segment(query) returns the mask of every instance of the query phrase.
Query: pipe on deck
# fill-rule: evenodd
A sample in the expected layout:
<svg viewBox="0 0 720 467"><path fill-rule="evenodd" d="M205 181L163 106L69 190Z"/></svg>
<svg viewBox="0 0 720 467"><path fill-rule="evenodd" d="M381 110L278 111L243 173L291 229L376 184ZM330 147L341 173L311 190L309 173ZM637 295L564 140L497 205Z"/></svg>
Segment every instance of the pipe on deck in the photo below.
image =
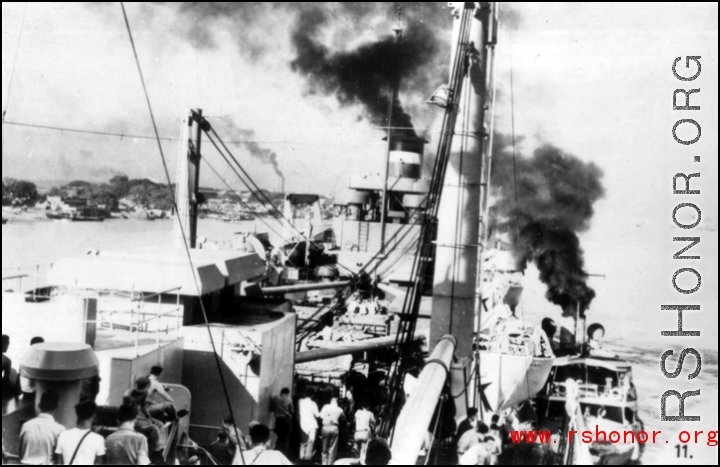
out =
<svg viewBox="0 0 720 467"><path fill-rule="evenodd" d="M352 285L352 281L343 281L339 282L323 283L309 284L305 284L289 286L269 287L260 289L263 295L273 295L294 293L315 291L335 289L340 289Z"/></svg>
<svg viewBox="0 0 720 467"><path fill-rule="evenodd" d="M458 342L456 338L449 334L439 340L419 379L417 384L399 417L395 427L394 441L392 446L393 460L397 465L415 465L420 454L435 411L446 384Z"/></svg>
<svg viewBox="0 0 720 467"><path fill-rule="evenodd" d="M295 359L295 363L299 364L329 359L349 355L355 353L394 347L397 342L397 336L391 336L363 341L330 348L321 348L297 353ZM424 342L427 338L423 334L415 336L414 342Z"/></svg>

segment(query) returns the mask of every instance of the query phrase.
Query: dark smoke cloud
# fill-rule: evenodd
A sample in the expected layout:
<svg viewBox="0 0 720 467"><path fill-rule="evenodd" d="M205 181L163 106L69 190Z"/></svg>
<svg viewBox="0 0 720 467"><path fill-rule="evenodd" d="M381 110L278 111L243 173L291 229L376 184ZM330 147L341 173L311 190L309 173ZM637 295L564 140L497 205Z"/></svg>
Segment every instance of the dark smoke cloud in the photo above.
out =
<svg viewBox="0 0 720 467"><path fill-rule="evenodd" d="M387 110L392 83L417 76L435 56L437 47L432 31L421 23L412 23L405 30L403 40L398 43L393 35L388 35L374 42L363 45L354 50L333 52L319 40L319 36L329 20L322 10L302 12L292 34L292 39L297 55L290 67L308 79L311 91L335 96L342 105L361 105L367 113L368 120L377 125L409 128L413 128L412 119L398 100L394 104L392 122L387 122ZM414 129L407 133L415 134Z"/></svg>
<svg viewBox="0 0 720 467"><path fill-rule="evenodd" d="M284 181L285 177L279 165L277 153L267 148L263 148L259 143L255 142L256 138L255 131L241 128L231 119L226 117L219 120L222 122L217 131L222 138L226 141L233 141L244 142L240 146L250 153L253 158L266 165L271 166L280 179Z"/></svg>
<svg viewBox="0 0 720 467"><path fill-rule="evenodd" d="M498 134L495 139L493 177L494 194L498 197L497 208L499 218L514 240L514 248L522 260L535 263L540 270L541 280L548 286L547 299L566 310L577 303L586 309L595 297L595 292L587 284L587 275L584 269L584 258L578 234L588 230L594 213L594 203L603 197L605 192L601 181L603 176L601 169L592 163L586 163L551 145L546 145L536 150L533 157L517 156L517 172L513 159L511 138ZM515 187L515 174L517 174L517 205Z"/></svg>
<svg viewBox="0 0 720 467"><path fill-rule="evenodd" d="M265 29L267 24L262 22L273 14L289 15L293 27L289 36L297 54L291 65L294 70L308 78L310 90L336 96L343 105L360 104L366 111L368 120L375 124L387 126L387 94L391 81L399 77L402 81L403 95L413 95L409 101L418 102L405 109L398 103L395 108L394 126L411 126L410 112L430 122L430 109L421 104L447 79L452 21L450 10L444 2L278 2L274 3L256 2L158 2L153 5L163 5L175 9L183 19L177 27L180 35L197 49L211 49L219 46L215 34L221 30L230 32L237 44L239 53L248 59L258 60L273 52L271 36L277 36L277 32ZM341 42L376 29L382 30L378 41L348 52L324 45L319 38L327 32L334 39ZM396 47L390 31L398 8L402 8L402 18L407 27L405 33L406 39L401 47ZM378 27L377 19L385 19Z"/></svg>

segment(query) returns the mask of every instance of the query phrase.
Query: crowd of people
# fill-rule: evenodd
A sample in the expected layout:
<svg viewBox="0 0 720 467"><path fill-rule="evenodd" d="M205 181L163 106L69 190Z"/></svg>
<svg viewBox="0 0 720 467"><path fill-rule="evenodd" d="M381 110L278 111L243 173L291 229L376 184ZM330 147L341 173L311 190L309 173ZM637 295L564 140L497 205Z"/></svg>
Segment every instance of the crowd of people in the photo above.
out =
<svg viewBox="0 0 720 467"><path fill-rule="evenodd" d="M502 416L498 414L492 415L491 422L489 426L478 418L478 410L474 408L468 410L466 419L461 422L455 436L457 452L457 465L544 465L549 458L548 445L523 442L519 443L513 442L511 434L522 426L527 424L527 429L537 429L537 419L532 419L533 411L530 403L522 405L517 413L512 411ZM530 421L521 423L519 417Z"/></svg>
<svg viewBox="0 0 720 467"><path fill-rule="evenodd" d="M249 427L249 436L244 435L230 415L222 420L222 429L217 438L206 450L212 462L221 465L316 465L318 461L322 465L389 465L392 458L388 443L375 437L375 421L373 413L363 404L357 406L354 415L346 403L342 406L335 387L327 385L315 390L301 381L298 385L299 392L294 400L288 388L283 389L280 394L272 398L271 411L274 415L275 429L271 431L267 426L253 421ZM338 460L340 454L352 456ZM272 431L276 434L273 443ZM341 445L348 449L341 450Z"/></svg>
<svg viewBox="0 0 720 467"><path fill-rule="evenodd" d="M10 344L10 337L3 335L3 400L14 399L24 402L28 401L37 402L37 416L26 422L21 427L17 449L17 460L23 465L143 465L164 463L164 453L168 442L167 438L168 426L189 414L188 410L177 410L172 398L159 380L163 370L161 366L153 366L149 375L138 378L124 396L122 405L116 409L102 409L105 413L101 413L94 401L97 391L89 390L91 396L86 398L81 390L79 403L75 405L76 427L68 430L54 419L60 405L60 396L52 390L42 393L36 401L36 387L33 381L18 375L12 368L12 362L6 354ZM38 337L31 340L31 346L45 342ZM3 442L3 465L7 458ZM102 424L98 420L99 414L103 416ZM152 400L163 400L159 404Z"/></svg>
<svg viewBox="0 0 720 467"><path fill-rule="evenodd" d="M272 400L270 409L274 417L274 429L256 422L251 423L246 437L230 415L221 421L222 427L215 440L205 451L217 465L294 465L291 459L300 465L390 465L392 457L387 442L376 437L376 423L377 401L367 389L367 378L351 374L346 381L347 397L341 399L339 388L329 384L312 387L306 380L299 380L295 387L295 399L289 388L282 389ZM99 435L98 425L107 424L107 413L102 423L97 423L98 407L93 400L82 400L74 407L78 426L68 431L52 417L60 403L58 395L51 391L43 393L39 399L37 416L22 425L18 450L20 462L25 465L145 465L165 463L168 426L189 414L186 410L178 410L161 381L162 367L154 366L148 375L137 378L114 415L114 428L102 427L106 436ZM451 424L458 465L515 465L527 462L534 464L543 453L532 446L519 447L512 444L510 434L518 423L514 417L494 415L489 426L479 419L477 408L467 410L467 417L454 429L454 410L445 410ZM32 381L21 378L11 379L12 363L6 355L10 342L9 337L3 335L3 395L34 400L36 389ZM42 338L34 338L31 345L43 342ZM201 464L197 458L188 462Z"/></svg>

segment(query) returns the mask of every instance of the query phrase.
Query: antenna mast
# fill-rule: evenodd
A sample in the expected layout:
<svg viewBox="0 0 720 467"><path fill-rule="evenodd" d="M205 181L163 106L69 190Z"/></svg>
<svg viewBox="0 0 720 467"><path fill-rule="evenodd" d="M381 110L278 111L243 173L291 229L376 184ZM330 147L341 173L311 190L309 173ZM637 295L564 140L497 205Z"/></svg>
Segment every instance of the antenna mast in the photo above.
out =
<svg viewBox="0 0 720 467"><path fill-rule="evenodd" d="M390 160L390 155L392 148L393 116L393 112L399 98L400 78L400 71L398 68L397 75L392 77L390 88L387 123L387 142L385 167L384 171L381 218L381 253L384 254L386 250L386 232L387 212L389 208L388 197L388 184ZM394 28L396 43L396 53L399 54L403 36L402 13L402 9L400 6L397 10L397 17L396 24ZM396 55L396 63L401 62Z"/></svg>

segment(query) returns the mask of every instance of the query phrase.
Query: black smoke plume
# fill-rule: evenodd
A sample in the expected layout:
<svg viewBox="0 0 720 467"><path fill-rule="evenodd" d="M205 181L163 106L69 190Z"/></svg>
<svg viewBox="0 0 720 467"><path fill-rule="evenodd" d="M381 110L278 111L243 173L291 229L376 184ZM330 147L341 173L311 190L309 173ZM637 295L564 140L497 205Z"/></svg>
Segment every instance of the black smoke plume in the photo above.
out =
<svg viewBox="0 0 720 467"><path fill-rule="evenodd" d="M256 135L253 130L240 128L234 121L229 118L222 118L218 132L222 138L226 141L234 143L243 148L255 159L259 161L263 164L271 166L279 178L284 182L285 177L280 167L277 154L270 149L262 147L256 140Z"/></svg>
<svg viewBox="0 0 720 467"><path fill-rule="evenodd" d="M302 12L292 34L292 40L298 55L291 64L292 69L308 79L311 91L335 96L342 105L361 105L367 113L367 119L375 125L408 128L406 133L415 135L412 119L397 99L394 103L391 122L387 121L388 107L393 85L408 77L413 77L432 61L437 49L433 33L421 23L412 23L405 31L403 39L399 43L393 35L388 35L374 42L363 45L354 50L334 52L319 41L318 37L327 23L327 16L320 10Z"/></svg>
<svg viewBox="0 0 720 467"><path fill-rule="evenodd" d="M399 78L402 82L402 93L407 101L405 107L396 102L392 126L412 128L409 112L421 119L426 127L437 116L424 102L441 84L446 83L450 57L450 41L453 21L450 8L443 2L151 2L140 5L149 22L164 9L171 9L180 15L173 31L198 50L216 49L224 37L231 37L240 55L251 61L274 58L286 39L297 53L291 61L292 69L308 78L309 92L336 96L342 105L360 104L366 111L366 119L376 125L387 126L388 91L391 83ZM379 40L349 52L342 48L349 38L364 35L377 30ZM397 47L391 30L398 9L402 9L402 21L406 25L404 42ZM107 2L92 2L92 8L114 9L114 4ZM326 38L329 48L320 38Z"/></svg>
<svg viewBox="0 0 720 467"><path fill-rule="evenodd" d="M565 310L572 309L577 303L584 311L595 297L595 291L587 285L587 275L584 268L584 256L578 235L589 229L594 212L594 203L603 197L605 192L601 181L603 176L601 169L592 163L587 163L551 145L546 145L536 150L532 158L518 155L514 162L511 139L498 134L495 139L492 185L497 201L498 216L501 220L501 227L507 228L514 243L515 252L522 260L535 263L540 270L541 280L548 286L547 299Z"/></svg>

